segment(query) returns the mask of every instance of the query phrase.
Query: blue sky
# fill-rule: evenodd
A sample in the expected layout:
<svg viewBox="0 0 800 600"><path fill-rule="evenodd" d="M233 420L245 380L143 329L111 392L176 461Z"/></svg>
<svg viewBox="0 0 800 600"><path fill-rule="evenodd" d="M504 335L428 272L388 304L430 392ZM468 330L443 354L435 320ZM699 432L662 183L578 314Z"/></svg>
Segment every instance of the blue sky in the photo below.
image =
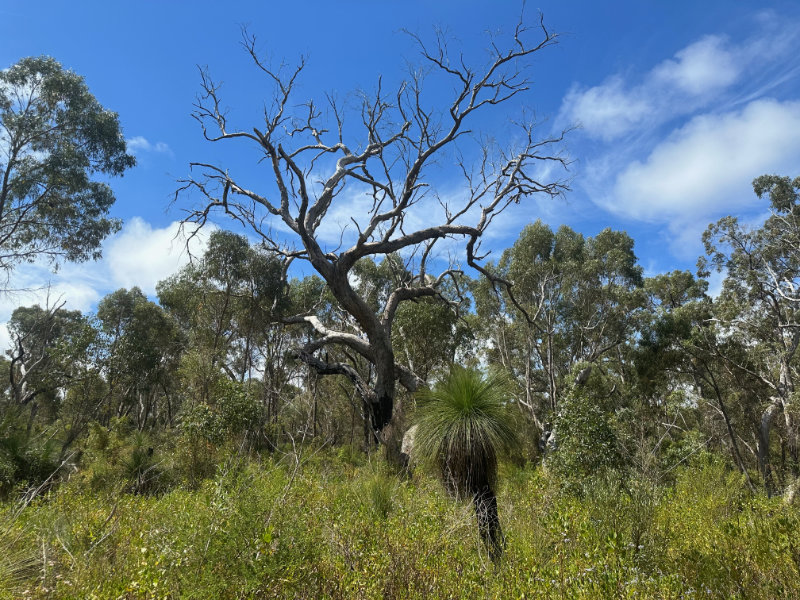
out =
<svg viewBox="0 0 800 600"><path fill-rule="evenodd" d="M730 213L757 223L766 207L753 196L749 181L762 173L800 175L800 3L784 1L560 2L527 3L526 16L533 23L540 9L549 28L561 34L559 44L535 56L532 72L535 84L524 105L537 114L543 136L568 126L581 125L566 138L572 190L562 201L534 200L514 209L498 226L488 244L499 250L512 243L523 224L541 218L556 227L564 223L590 236L607 227L629 231L646 274L693 267L701 250L699 236L708 223ZM218 160L226 166L239 166L255 182L259 176L254 154L243 148L218 148L203 141L199 127L190 115L200 84L197 65L207 65L213 77L224 82L223 95L232 119L245 128L257 122L266 87L240 46L242 25L258 37L260 47L274 59L294 62L301 53L309 58L299 92L310 98L332 91L344 98L355 89L373 89L379 74L389 83L401 81L408 61L418 60L412 40L400 30L407 29L429 40L435 26L442 27L469 58L483 59L488 31L509 31L522 8L519 2L436 1L311 1L294 3L250 2L29 2L6 0L0 5L0 69L25 56L47 54L81 75L104 106L117 111L139 166L112 184L118 199L112 214L125 220L123 231L107 241L102 262L63 266L55 276L40 264L19 268L13 284L36 289L51 283L50 299L63 298L70 307L91 311L102 296L118 287L138 285L152 295L156 283L188 260L175 233L187 198L170 205L177 179L186 175L189 161ZM0 302L0 323L16 305L44 301L44 290L10 296ZM482 123L502 140L507 131L499 122L517 116L510 111ZM457 196L459 183L442 176L441 187ZM357 209L358 203L340 209L343 219Z"/></svg>

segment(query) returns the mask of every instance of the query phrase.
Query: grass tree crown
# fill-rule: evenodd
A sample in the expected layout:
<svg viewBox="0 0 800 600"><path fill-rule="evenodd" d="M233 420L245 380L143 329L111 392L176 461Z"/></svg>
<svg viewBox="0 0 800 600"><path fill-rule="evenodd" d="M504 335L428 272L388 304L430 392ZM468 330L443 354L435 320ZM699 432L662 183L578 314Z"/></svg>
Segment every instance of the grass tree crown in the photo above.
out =
<svg viewBox="0 0 800 600"><path fill-rule="evenodd" d="M471 497L482 489L493 488L497 474L497 459L500 454L512 450L518 443L513 421L513 414L509 411L507 385L499 375L493 374L486 376L477 370L454 366L449 374L432 389L418 393L418 406L415 420L417 427L414 443L414 455L417 460L435 464L439 467L443 481L449 492L460 497Z"/></svg>

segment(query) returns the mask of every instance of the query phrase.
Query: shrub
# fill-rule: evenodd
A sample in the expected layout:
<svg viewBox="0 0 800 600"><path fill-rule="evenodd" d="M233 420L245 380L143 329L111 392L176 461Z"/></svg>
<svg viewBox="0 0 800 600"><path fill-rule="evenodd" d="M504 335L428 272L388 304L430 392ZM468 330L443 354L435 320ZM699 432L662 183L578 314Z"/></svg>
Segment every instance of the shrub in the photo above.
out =
<svg viewBox="0 0 800 600"><path fill-rule="evenodd" d="M613 403L614 383L594 366L586 383L573 382L567 389L560 405L555 424L557 449L549 460L549 465L563 481L569 491L580 494L582 487L592 479L613 477L613 473L623 466L617 433L615 428ZM587 365L579 364L572 372L576 375Z"/></svg>
<svg viewBox="0 0 800 600"><path fill-rule="evenodd" d="M21 424L21 417L13 411L8 410L0 423L0 498L8 497L15 488L20 486L37 487L55 475L60 466L58 444L47 432L33 433Z"/></svg>
<svg viewBox="0 0 800 600"><path fill-rule="evenodd" d="M169 486L165 476L165 470L158 459L155 448L156 443L148 434L134 429L126 419L114 418L107 428L95 422L89 424L89 433L83 458L83 469L80 477L87 481L91 489L97 491L110 491L125 490L135 493L152 493L165 490Z"/></svg>

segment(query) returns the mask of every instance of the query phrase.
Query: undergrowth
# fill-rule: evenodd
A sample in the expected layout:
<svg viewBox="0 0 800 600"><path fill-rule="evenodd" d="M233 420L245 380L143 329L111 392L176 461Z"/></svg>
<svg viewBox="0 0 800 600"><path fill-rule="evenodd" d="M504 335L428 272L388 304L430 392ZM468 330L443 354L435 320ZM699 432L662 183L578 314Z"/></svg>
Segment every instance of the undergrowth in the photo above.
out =
<svg viewBox="0 0 800 600"><path fill-rule="evenodd" d="M138 493L126 483L117 490L77 476L20 511L10 502L1 507L0 598L660 598L800 598L800 511L777 500L749 494L740 478L711 459L681 468L669 486L654 487L646 481L603 479L588 484L580 495L566 493L554 476L540 469L505 466L499 493L500 514L508 542L502 563L492 565L479 541L471 506L451 501L432 477L419 473L401 480L374 458L358 462L331 451L301 457L288 454L282 458L234 457L222 463L213 477L194 487L181 486L153 494Z"/></svg>

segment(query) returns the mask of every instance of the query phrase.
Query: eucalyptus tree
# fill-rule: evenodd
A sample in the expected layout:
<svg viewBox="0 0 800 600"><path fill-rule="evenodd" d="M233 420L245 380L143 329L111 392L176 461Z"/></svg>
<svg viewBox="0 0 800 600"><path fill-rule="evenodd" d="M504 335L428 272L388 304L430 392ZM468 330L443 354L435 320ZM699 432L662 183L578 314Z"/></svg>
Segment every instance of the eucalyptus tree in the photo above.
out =
<svg viewBox="0 0 800 600"><path fill-rule="evenodd" d="M173 375L183 348L183 341L173 320L160 306L148 300L138 287L128 289L120 289L104 297L98 305L97 315L106 344L105 364L104 368L108 385L108 392L119 416L131 415L137 427L141 430L155 423L171 423L177 408L174 403Z"/></svg>
<svg viewBox="0 0 800 600"><path fill-rule="evenodd" d="M87 369L91 368L92 347L96 341L96 333L87 319L78 311L66 311L62 305L46 308L36 305L29 307L19 307L13 312L7 327L14 347L7 352L10 361L8 367L8 382L12 404L18 408L30 407L29 429L37 412L43 409L49 423L58 417L61 400L69 387L78 383Z"/></svg>
<svg viewBox="0 0 800 600"><path fill-rule="evenodd" d="M474 325L469 312L469 299L464 296L457 295L445 287L442 292L448 302L432 298L423 298L416 302L404 303L398 310L393 326L393 336L396 341L396 351L397 359L419 376L422 381L429 382L432 378L442 374L455 362L464 363L474 357Z"/></svg>
<svg viewBox="0 0 800 600"><path fill-rule="evenodd" d="M528 409L539 429L550 429L545 425L557 412L565 386L572 381L571 372L576 364L613 363L615 372L624 380L624 347L630 343L636 328L638 311L643 307L642 274L633 251L633 241L626 233L604 230L594 237L587 238L564 225L554 232L540 220L523 230L514 245L505 251L495 270L514 286L498 298L491 294L486 283L476 289L477 310L486 322L483 333L490 340L487 350L489 360L507 370L523 386L516 399Z"/></svg>
<svg viewBox="0 0 800 600"><path fill-rule="evenodd" d="M115 199L110 187L94 176L118 176L135 164L134 158L127 153L117 114L102 107L88 89L82 77L65 69L52 58L43 56L23 59L9 68L0 70L0 268L9 276L16 264L44 257L54 263L61 259L80 261L99 257L101 240L119 228L119 221L108 217L108 212Z"/></svg>
<svg viewBox="0 0 800 600"><path fill-rule="evenodd" d="M215 231L210 235L207 249L198 261L185 267L178 273L158 283L157 288L160 304L169 311L189 338L193 349L203 355L207 371L212 372L222 371L231 379L243 381L251 375L263 339L269 328L281 316L287 296L284 287L282 265L271 256L252 247L244 236L224 231Z"/></svg>
<svg viewBox="0 0 800 600"><path fill-rule="evenodd" d="M701 432L709 444L725 447L752 489L749 468L757 459L753 452L751 462L746 451L755 446L755 429L750 425L759 419L752 412L750 399L756 395L744 374L731 369L719 355L740 356L745 349L729 336L714 318L714 302L707 296L708 282L685 271L676 271L646 279L645 283L649 304L645 321L641 327L634 359L637 377L635 387L640 397L646 401L654 416L646 421L657 431L662 425L666 430L653 436L662 444L678 441L690 429Z"/></svg>
<svg viewBox="0 0 800 600"><path fill-rule="evenodd" d="M665 408L669 397L674 394L679 394L689 386L699 387L698 377L703 380L716 372L713 357L704 347L715 337L709 328L711 313L711 300L706 294L709 284L703 279L694 277L690 271L674 271L647 278L644 283L647 300L647 308L638 329L638 338L633 357L636 378L633 382L640 397L655 409Z"/></svg>
<svg viewBox="0 0 800 600"><path fill-rule="evenodd" d="M305 326L313 332L313 340L294 351L297 357L323 375L335 374L348 376L370 409L373 429L378 433L391 421L398 383L412 391L421 383L419 376L397 360L392 328L400 306L407 301L439 297L443 284L459 270L454 266L434 268L443 239L462 240L466 265L486 274L479 242L500 212L537 194L556 196L566 189L565 183L540 178L542 166L565 163L557 147L563 135L540 138L534 123L523 122L511 145L501 148L480 134L481 116L521 102L532 86L530 68L537 54L558 40L543 24L529 29L521 19L506 42L493 38L485 65L473 69L463 55L451 52L441 35L431 46L415 35L424 66L412 70L408 78L387 92L380 79L374 93L360 93L357 109L328 95L323 104L298 97L305 62L292 69L274 67L258 51L253 37L245 34L244 45L257 71L275 91L259 125L235 126L224 112L221 89L204 70L201 93L194 113L208 141L251 144L267 176L248 177L240 168L204 162L191 163L192 173L179 191L198 199L187 221L201 228L213 214L223 214L244 225L268 249L290 261L306 261L326 283L340 308L353 318L346 329L327 328L314 314L295 314L284 321ZM356 290L353 279L355 266L366 257L378 262L395 253L403 257L408 274L380 300L377 310ZM369 382L347 362L325 359L325 348L340 346L371 364L374 379ZM334 218L343 211L351 218L352 233L342 232L341 243L326 244L323 232L339 227ZM363 212L352 212L346 204L355 197L366 201ZM463 177L464 184L451 196L453 173ZM431 93L432 89L453 91L448 101Z"/></svg>
<svg viewBox="0 0 800 600"><path fill-rule="evenodd" d="M21 480L42 482L56 470L74 441L84 432L89 421L97 416L102 404L96 398L75 400L73 392L84 387L88 381L99 376L93 360L97 346L97 333L90 320L77 311L67 311L60 305L44 308L36 306L16 308L7 325L13 346L7 353L8 359L2 361L5 393L0 401L0 445L0 472L0 490Z"/></svg>
<svg viewBox="0 0 800 600"><path fill-rule="evenodd" d="M231 381L237 381L251 395L257 395L267 421L276 421L282 397L295 373L294 363L286 356L292 336L287 334L279 320L292 298L287 288L281 263L268 253L252 246L245 236L218 230L210 235L208 245L203 255L174 275L158 283L157 290L160 303L175 320L187 342L176 377L180 380L181 396L193 403L214 406L230 399Z"/></svg>
<svg viewBox="0 0 800 600"><path fill-rule="evenodd" d="M741 225L736 217L728 216L709 226L703 237L707 256L699 260L699 270L705 274L712 268L726 272L719 298L715 302L714 318L719 325L725 343L715 346L715 353L728 368L763 390L757 400L760 407L760 418L756 426L758 430L758 465L768 489L778 486L771 457L772 435L776 420L780 417L778 432L782 443L788 451L789 462L779 475L797 475L800 467L798 452L798 425L795 414L798 367L797 349L800 344L800 179L770 175L756 178L752 184L758 198L769 197L771 214L760 228Z"/></svg>

